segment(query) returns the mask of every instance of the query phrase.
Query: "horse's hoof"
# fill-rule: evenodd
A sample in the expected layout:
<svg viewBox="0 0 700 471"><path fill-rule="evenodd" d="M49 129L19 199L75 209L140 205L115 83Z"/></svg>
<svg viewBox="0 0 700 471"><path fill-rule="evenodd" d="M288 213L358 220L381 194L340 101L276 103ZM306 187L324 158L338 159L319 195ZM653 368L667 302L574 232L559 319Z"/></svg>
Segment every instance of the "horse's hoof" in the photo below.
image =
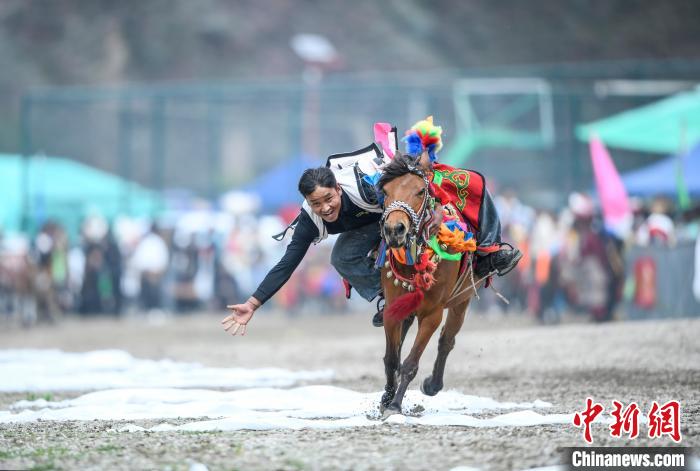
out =
<svg viewBox="0 0 700 471"><path fill-rule="evenodd" d="M380 401L381 406L380 407L383 413L383 409L389 406L394 398L395 394L395 392L386 391L382 396L382 397Z"/></svg>
<svg viewBox="0 0 700 471"><path fill-rule="evenodd" d="M387 406L382 413L382 419L383 421L389 418L390 416L394 415L401 414L401 409L399 408L394 407L390 406Z"/></svg>
<svg viewBox="0 0 700 471"><path fill-rule="evenodd" d="M421 382L420 389L423 394L429 396L435 396L442 388L441 384L439 387L435 386L432 382L432 376L428 376L430 377L425 378L423 382Z"/></svg>

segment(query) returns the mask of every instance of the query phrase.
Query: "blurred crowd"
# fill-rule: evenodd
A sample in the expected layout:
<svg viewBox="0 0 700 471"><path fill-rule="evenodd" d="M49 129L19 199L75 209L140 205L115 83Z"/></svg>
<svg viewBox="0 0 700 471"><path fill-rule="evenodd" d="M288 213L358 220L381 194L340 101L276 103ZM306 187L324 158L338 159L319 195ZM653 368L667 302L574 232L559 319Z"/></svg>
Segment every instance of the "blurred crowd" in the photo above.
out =
<svg viewBox="0 0 700 471"><path fill-rule="evenodd" d="M45 222L34 238L0 233L0 316L27 325L43 321L55 321L65 313L122 315L139 312L181 313L196 310L224 310L226 305L245 300L284 253L285 243L272 240L271 235L280 232L289 221L285 216L232 215L207 211L195 211L154 221L118 218L110 224L98 215L86 218L77 234L71 237L59 222ZM544 322L556 321L564 312L578 313L600 321L611 320L624 296L643 307L650 302L645 291L645 269L630 268L626 255L631 247L673 247L679 243L695 243L699 225L677 218L670 200L657 199L646 205L637 202L631 227L626 236L606 230L594 201L582 194L571 194L568 206L557 211L534 208L522 203L514 192L506 190L495 196L502 223L504 239L524 251L523 259L511 275L495 280L495 287L511 302L506 306L486 290L475 308L482 310L496 309L514 312L528 312ZM299 269L270 303L292 314L312 311L328 313L348 311L341 280L328 263L333 237L312 248Z"/></svg>
<svg viewBox="0 0 700 471"><path fill-rule="evenodd" d="M513 191L504 191L495 198L503 226L504 239L519 247L525 254L513 275L497 281L497 285L512 303L504 309L529 312L543 322L557 321L564 312L588 316L597 321L611 321L622 300L634 308L651 309L656 307L657 289L654 277L658 276L656 265L646 256L633 260L629 258L631 252L646 254L674 249L678 244L694 245L698 237L698 223L676 211L671 199L657 198L648 202L633 200L633 216L623 230L613 230L604 224L600 209L590 197L577 193L570 194L567 206L557 211L533 208L522 203ZM669 260L663 270L680 271L682 267L673 266ZM692 263L686 267L692 274ZM485 301L493 306L493 299Z"/></svg>
<svg viewBox="0 0 700 471"><path fill-rule="evenodd" d="M99 216L86 218L74 242L60 222L46 222L32 239L19 235L0 235L0 318L28 325L43 321L54 322L67 312L88 316L104 314L117 316L143 312L158 313L182 313L195 310L223 310L227 304L240 302L249 296L283 254L285 245L269 237L285 228L285 221L280 217L232 216L224 213L194 212L156 222L118 217L111 225ZM293 277L270 303L293 313L330 307L342 312L347 309L342 293L342 283L328 263L332 241L313 248Z"/></svg>

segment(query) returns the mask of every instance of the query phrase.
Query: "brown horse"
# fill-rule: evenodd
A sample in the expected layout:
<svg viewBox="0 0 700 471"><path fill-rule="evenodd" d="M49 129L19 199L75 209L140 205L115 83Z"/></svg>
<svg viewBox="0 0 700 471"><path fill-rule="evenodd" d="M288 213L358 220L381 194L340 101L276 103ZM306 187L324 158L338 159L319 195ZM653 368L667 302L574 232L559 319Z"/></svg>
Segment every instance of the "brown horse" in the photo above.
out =
<svg viewBox="0 0 700 471"><path fill-rule="evenodd" d="M455 251L443 243L442 257L427 248L431 233L440 225L444 208L435 205L435 201L429 194L432 174L428 156L425 152L419 159L399 154L385 168L379 184L384 196L384 212L381 224L382 236L388 249L385 256L387 261L382 269L382 282L386 299L384 322L386 345L384 361L387 382L380 407L385 417L401 412L401 404L408 386L417 374L420 359L428 342L443 320L443 311L448 308L448 315L439 339L437 356L432 374L422 382L421 389L424 394L433 396L443 388L443 375L447 357L455 344L455 336L462 326L469 303L481 281L475 283L471 271L471 257L463 262L469 264L460 275L460 261L449 260L448 254ZM408 330L416 317L418 321L418 330L412 349L401 364L401 346ZM398 249L413 256L415 265L403 264L392 257L392 249ZM428 271L433 276L432 283L424 277Z"/></svg>

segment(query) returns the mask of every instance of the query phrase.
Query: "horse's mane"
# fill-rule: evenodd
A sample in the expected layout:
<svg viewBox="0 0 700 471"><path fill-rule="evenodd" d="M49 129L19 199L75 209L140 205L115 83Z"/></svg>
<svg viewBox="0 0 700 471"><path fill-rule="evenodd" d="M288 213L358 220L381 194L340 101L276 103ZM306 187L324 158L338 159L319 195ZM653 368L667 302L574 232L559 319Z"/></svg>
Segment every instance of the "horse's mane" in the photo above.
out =
<svg viewBox="0 0 700 471"><path fill-rule="evenodd" d="M419 165L417 162L418 158L415 157L408 154L403 154L397 153L390 163L385 166L382 174L378 182L379 189L382 190L385 185L397 178L410 173L418 175L419 169Z"/></svg>

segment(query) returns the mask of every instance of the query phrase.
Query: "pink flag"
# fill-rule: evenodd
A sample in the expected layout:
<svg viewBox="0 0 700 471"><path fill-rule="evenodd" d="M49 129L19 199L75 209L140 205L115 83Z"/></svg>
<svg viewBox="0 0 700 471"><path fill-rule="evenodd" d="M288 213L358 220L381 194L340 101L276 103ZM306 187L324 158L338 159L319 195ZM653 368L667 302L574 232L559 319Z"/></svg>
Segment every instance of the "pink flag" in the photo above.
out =
<svg viewBox="0 0 700 471"><path fill-rule="evenodd" d="M606 227L621 237L626 237L631 229L632 214L627 193L622 181L608 152L604 145L596 135L590 140L590 151L597 189L599 195Z"/></svg>
<svg viewBox="0 0 700 471"><path fill-rule="evenodd" d="M395 151L394 147L390 142L390 135L392 128L391 124L385 123L374 123L374 137L375 141L379 143L384 151L390 158L394 158Z"/></svg>

